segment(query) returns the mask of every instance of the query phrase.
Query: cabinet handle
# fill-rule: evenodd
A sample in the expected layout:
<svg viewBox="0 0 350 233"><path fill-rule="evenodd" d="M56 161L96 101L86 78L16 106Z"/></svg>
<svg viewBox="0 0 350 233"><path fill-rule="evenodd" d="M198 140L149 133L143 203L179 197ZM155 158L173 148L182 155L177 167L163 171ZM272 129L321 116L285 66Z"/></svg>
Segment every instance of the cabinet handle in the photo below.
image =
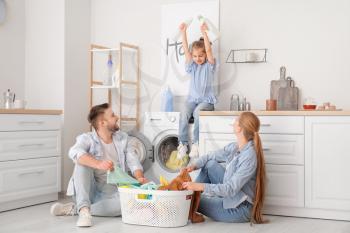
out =
<svg viewBox="0 0 350 233"><path fill-rule="evenodd" d="M161 121L163 119L157 118L150 118L151 121Z"/></svg>
<svg viewBox="0 0 350 233"><path fill-rule="evenodd" d="M27 147L35 147L33 146L37 147L40 147L44 145L45 144L24 144L17 146L22 148Z"/></svg>
<svg viewBox="0 0 350 233"><path fill-rule="evenodd" d="M263 151L270 151L272 149L268 148L263 148Z"/></svg>
<svg viewBox="0 0 350 233"><path fill-rule="evenodd" d="M45 122L43 121L20 121L19 124L42 124Z"/></svg>
<svg viewBox="0 0 350 233"><path fill-rule="evenodd" d="M44 173L44 170L40 170L42 171L36 171L28 172L20 173L18 176L28 175L33 174L40 174Z"/></svg>
<svg viewBox="0 0 350 233"><path fill-rule="evenodd" d="M266 127L270 127L272 125L270 124L262 124L259 126Z"/></svg>

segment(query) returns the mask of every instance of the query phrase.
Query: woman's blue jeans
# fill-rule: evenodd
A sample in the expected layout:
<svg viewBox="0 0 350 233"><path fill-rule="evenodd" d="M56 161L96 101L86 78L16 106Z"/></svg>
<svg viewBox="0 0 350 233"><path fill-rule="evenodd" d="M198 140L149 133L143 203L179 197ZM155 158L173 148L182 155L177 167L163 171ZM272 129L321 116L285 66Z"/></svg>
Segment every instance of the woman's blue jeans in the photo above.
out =
<svg viewBox="0 0 350 233"><path fill-rule="evenodd" d="M223 206L223 199L222 197L202 195L199 206L198 212L216 221L225 222L249 222L251 217L252 204L247 201L245 201L235 208L225 209ZM195 182L201 183L222 184L225 171L225 168L217 162L213 160L209 160L201 170Z"/></svg>

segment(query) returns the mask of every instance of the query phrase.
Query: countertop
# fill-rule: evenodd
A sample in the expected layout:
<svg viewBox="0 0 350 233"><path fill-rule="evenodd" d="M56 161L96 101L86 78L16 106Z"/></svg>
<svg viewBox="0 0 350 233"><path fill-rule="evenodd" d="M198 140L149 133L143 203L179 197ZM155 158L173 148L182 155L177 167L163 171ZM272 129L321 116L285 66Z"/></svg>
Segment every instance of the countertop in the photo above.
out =
<svg viewBox="0 0 350 233"><path fill-rule="evenodd" d="M36 109L0 109L0 114L28 114L45 115L60 115L64 112L61 110L54 110Z"/></svg>
<svg viewBox="0 0 350 233"><path fill-rule="evenodd" d="M256 114L256 115L265 116L350 116L350 110L325 111L313 110L309 110L289 111L275 111L255 110L250 111ZM200 111L200 116L233 116L238 115L242 112L240 111Z"/></svg>

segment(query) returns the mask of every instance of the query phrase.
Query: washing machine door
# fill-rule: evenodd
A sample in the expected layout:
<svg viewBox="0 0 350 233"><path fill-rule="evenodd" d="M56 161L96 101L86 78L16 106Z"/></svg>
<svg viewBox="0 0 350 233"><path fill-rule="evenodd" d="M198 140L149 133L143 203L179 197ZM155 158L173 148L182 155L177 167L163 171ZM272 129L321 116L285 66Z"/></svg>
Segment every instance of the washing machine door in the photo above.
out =
<svg viewBox="0 0 350 233"><path fill-rule="evenodd" d="M148 169L149 169L152 164L153 154L153 147L151 143L143 134L138 131L134 130L128 132L129 137L128 146L129 147L131 147L138 158L143 167L145 173Z"/></svg>
<svg viewBox="0 0 350 233"><path fill-rule="evenodd" d="M190 160L187 154L182 160L177 159L177 148L179 144L178 141L178 137L177 130L167 130L159 134L155 139L153 143L154 147L154 153L155 161L159 164L161 168L167 172L172 173L177 173L182 168L187 166Z"/></svg>

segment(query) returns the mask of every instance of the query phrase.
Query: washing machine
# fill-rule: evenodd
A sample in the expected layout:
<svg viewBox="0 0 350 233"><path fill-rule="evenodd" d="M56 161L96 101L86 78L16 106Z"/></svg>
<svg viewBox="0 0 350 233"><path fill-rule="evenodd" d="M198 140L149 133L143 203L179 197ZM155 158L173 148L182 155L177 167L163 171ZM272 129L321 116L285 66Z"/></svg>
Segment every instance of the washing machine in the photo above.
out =
<svg viewBox="0 0 350 233"><path fill-rule="evenodd" d="M173 166L169 166L169 160L172 159L173 160L177 150L178 145L178 137L180 114L179 112L146 112L144 119L144 125L143 132L146 138L148 139L152 146L152 150L153 154L150 158L147 169L145 169L145 176L149 179L155 181L157 184L159 181L159 177L162 176L169 181L176 177L179 174L180 166L175 167ZM187 156L186 161L182 163L181 166L186 166L194 161ZM195 171L190 174L194 181L200 171ZM190 143L192 132L192 124L189 124L189 134L190 138L189 141ZM188 154L190 149L188 148Z"/></svg>

